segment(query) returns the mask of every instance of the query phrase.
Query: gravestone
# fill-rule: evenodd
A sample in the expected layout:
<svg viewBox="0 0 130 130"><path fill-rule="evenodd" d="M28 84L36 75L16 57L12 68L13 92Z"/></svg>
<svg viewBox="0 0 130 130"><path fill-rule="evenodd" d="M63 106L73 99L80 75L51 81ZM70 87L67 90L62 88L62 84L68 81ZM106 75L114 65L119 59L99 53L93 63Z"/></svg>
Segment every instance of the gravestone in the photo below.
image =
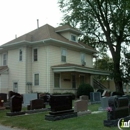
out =
<svg viewBox="0 0 130 130"><path fill-rule="evenodd" d="M20 112L22 108L22 96L17 96L15 95L11 97L10 102L10 108L11 112Z"/></svg>
<svg viewBox="0 0 130 130"><path fill-rule="evenodd" d="M125 120L128 120L126 121L130 120L130 115L129 117L130 112L129 114L128 98L123 96L122 97L114 96L112 97L110 97L108 101L109 108L107 112L107 120L104 120L104 126L110 126L108 127L113 126L117 126L118 122L119 119L122 118Z"/></svg>
<svg viewBox="0 0 130 130"><path fill-rule="evenodd" d="M28 110L32 110L45 108L44 100L40 99L34 99L36 100L31 100L30 103L29 107L28 105Z"/></svg>
<svg viewBox="0 0 130 130"><path fill-rule="evenodd" d="M102 94L102 97L109 97L110 96L110 92L109 92L106 90L104 90Z"/></svg>
<svg viewBox="0 0 130 130"><path fill-rule="evenodd" d="M0 110L4 110L5 108L3 102L4 104L4 102L0 96Z"/></svg>
<svg viewBox="0 0 130 130"><path fill-rule="evenodd" d="M39 99L43 99L45 104L48 104L50 100L50 94L48 93L42 93L40 94L39 95Z"/></svg>
<svg viewBox="0 0 130 130"><path fill-rule="evenodd" d="M30 101L38 98L38 97L37 93L29 93L27 94L23 94L23 106L26 107L28 106L26 105L30 105Z"/></svg>
<svg viewBox="0 0 130 130"><path fill-rule="evenodd" d="M2 101L7 102L7 94L5 93L0 93L1 100L4 100Z"/></svg>
<svg viewBox="0 0 130 130"><path fill-rule="evenodd" d="M101 100L101 108L100 106L98 110L101 111L106 110L108 106L108 103L109 97L102 97Z"/></svg>
<svg viewBox="0 0 130 130"><path fill-rule="evenodd" d="M51 95L50 97L50 101L49 103L51 108L51 112L50 110L49 114L45 115L45 119L50 121L59 120L67 118L76 117L77 115L76 111L75 113L74 110L72 108L72 96L70 95Z"/></svg>
<svg viewBox="0 0 130 130"><path fill-rule="evenodd" d="M80 96L80 99L74 102L74 111L77 112L78 116L82 115L89 114L92 112L88 110L88 96L83 95L85 96Z"/></svg>
<svg viewBox="0 0 130 130"><path fill-rule="evenodd" d="M91 103L100 103L101 101L101 93L99 92L90 92L90 99Z"/></svg>
<svg viewBox="0 0 130 130"><path fill-rule="evenodd" d="M13 92L14 91L9 91L9 97L10 111L12 112L7 112L6 115L9 116L13 116L25 114L26 113L21 111L22 109L23 96L21 94Z"/></svg>

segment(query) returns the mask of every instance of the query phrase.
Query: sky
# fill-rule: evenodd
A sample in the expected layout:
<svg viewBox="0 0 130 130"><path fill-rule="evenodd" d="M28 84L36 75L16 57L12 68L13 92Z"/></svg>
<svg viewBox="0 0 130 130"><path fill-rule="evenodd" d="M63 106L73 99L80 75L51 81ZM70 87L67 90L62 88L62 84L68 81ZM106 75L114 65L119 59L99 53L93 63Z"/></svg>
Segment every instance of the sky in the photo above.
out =
<svg viewBox="0 0 130 130"><path fill-rule="evenodd" d="M18 37L31 31L37 28L37 19L39 19L39 27L45 25L45 24L49 24L54 27L56 27L60 25L58 24L62 22L62 16L63 16L58 5L58 0L0 0L0 45L4 44L5 43L14 39L15 39L16 34L17 36Z"/></svg>

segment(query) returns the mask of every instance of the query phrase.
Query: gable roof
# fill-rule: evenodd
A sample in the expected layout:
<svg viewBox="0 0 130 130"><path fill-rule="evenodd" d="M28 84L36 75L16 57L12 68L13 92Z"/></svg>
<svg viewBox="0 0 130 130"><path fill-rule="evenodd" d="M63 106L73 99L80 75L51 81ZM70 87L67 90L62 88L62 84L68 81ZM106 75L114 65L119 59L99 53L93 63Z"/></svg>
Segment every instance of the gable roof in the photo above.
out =
<svg viewBox="0 0 130 130"><path fill-rule="evenodd" d="M74 28L69 25L65 24L66 25L60 26L56 28L55 29L56 32L63 32L68 31L73 32L77 34L82 34L80 31Z"/></svg>
<svg viewBox="0 0 130 130"><path fill-rule="evenodd" d="M43 25L45 26L39 27L39 28L32 31L17 38L13 40L2 45L1 47L7 46L20 43L21 42L31 42L44 41L49 39L54 40L52 39L59 41L67 43L71 45L74 45L78 47L83 48L89 49L94 52L96 52L96 50L89 46L83 43L79 43L71 41L61 35L59 34L61 33L56 33L60 31L58 30L64 30L66 27L66 29L70 29L74 31L79 33L81 31L77 31L79 30L73 28L68 25L65 25L55 28L47 24Z"/></svg>

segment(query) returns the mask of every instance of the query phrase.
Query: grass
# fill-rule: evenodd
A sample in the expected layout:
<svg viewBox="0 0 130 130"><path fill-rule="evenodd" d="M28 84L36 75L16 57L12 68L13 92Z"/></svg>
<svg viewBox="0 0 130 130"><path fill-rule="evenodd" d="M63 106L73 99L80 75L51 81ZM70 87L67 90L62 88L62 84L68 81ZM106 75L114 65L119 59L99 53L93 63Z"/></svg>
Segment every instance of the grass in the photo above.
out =
<svg viewBox="0 0 130 130"><path fill-rule="evenodd" d="M20 116L8 117L6 116L6 112L9 112L9 110L1 110L0 113L0 123L4 125L10 126L11 127L15 127L22 128L28 130L96 130L94 129L101 130L120 130L116 127L112 127L110 128L108 127L104 127L103 122L104 119L106 119L106 112L104 112L96 114L90 114L78 117L66 119L65 120L53 121L46 121L45 118L45 114L49 113L48 112L36 113L37 114L24 115ZM89 105L89 110L93 111L97 111L99 106L100 106L99 104L95 104L93 105Z"/></svg>

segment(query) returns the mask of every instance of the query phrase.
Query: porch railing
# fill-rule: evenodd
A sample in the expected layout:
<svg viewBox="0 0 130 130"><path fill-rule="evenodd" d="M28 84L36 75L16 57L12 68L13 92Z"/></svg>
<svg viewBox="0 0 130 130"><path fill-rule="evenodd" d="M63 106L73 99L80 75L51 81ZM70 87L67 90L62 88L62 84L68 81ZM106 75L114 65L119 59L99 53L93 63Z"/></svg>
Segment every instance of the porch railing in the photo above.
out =
<svg viewBox="0 0 130 130"><path fill-rule="evenodd" d="M104 90L108 89L108 88L104 86L104 85L94 78L93 81L93 85L94 89L106 89Z"/></svg>

